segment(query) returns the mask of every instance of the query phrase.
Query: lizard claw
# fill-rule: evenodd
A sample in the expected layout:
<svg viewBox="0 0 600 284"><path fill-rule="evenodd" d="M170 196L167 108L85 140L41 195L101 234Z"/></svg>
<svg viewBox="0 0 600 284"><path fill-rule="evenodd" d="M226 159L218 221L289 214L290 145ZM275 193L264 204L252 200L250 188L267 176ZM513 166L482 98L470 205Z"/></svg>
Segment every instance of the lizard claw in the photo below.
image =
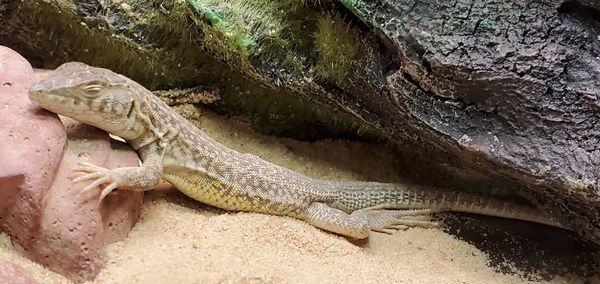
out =
<svg viewBox="0 0 600 284"><path fill-rule="evenodd" d="M72 180L75 183L77 183L89 180L95 180L80 191L83 193L88 192L97 187L102 188L99 201L101 201L111 192L118 187L118 183L110 170L90 163L84 162L79 162L78 166L73 171L87 173L80 176ZM104 184L108 184L107 185L103 187L100 186Z"/></svg>

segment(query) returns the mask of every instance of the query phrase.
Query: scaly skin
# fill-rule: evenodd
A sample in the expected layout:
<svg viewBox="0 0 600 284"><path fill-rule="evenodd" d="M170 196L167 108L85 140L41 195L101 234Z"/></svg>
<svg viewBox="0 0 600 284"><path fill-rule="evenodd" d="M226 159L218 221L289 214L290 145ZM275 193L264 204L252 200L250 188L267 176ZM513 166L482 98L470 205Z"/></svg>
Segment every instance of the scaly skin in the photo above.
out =
<svg viewBox="0 0 600 284"><path fill-rule="evenodd" d="M46 78L30 88L29 97L43 108L97 127L125 139L138 153L142 162L141 167L127 167L110 170L83 162L76 170L84 173L75 182L89 180L94 181L83 190L101 189L100 200L116 188L128 190L149 190L163 178L179 190L194 199L223 209L254 212L294 217L305 221L317 227L354 238L366 238L371 230L387 232L412 226L435 226L436 223L424 220L431 212L458 211L525 220L561 227L537 209L480 195L426 188L411 185L368 182L333 182L314 179L265 161L253 155L239 153L220 144L173 111L168 106L139 84L123 76L106 69L90 67L82 63L63 64Z"/></svg>

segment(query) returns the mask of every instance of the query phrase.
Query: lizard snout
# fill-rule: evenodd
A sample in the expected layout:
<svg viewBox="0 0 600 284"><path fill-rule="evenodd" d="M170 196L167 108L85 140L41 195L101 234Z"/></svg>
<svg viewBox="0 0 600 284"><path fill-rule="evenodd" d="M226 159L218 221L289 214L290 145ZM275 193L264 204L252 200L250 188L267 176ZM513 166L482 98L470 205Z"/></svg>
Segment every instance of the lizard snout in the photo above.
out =
<svg viewBox="0 0 600 284"><path fill-rule="evenodd" d="M42 85L38 83L36 83L32 85L29 89L29 93L39 93L44 89Z"/></svg>
<svg viewBox="0 0 600 284"><path fill-rule="evenodd" d="M36 99L39 99L42 95L44 88L41 84L37 83L36 83L29 88L28 94L30 98L31 99L36 102L39 101Z"/></svg>

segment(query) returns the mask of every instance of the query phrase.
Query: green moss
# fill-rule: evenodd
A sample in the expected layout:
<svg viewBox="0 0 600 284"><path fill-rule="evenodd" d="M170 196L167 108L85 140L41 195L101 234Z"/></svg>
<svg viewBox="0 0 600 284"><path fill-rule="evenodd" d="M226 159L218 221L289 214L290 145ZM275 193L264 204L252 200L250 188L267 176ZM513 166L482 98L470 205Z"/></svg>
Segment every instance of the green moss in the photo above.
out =
<svg viewBox="0 0 600 284"><path fill-rule="evenodd" d="M171 18L167 18L177 13L160 17L151 13L146 17L131 15L117 5L101 10L97 20L82 21L81 14L73 1L61 0L59 1L24 1L14 7L14 11L5 20L4 30L21 39L22 50L27 50L31 57L42 57L42 62L37 67L53 68L62 63L74 60L82 61L95 66L102 66L116 70L151 88L176 86L190 82L197 81L214 70L201 69L202 62L213 61L209 56L186 40L191 37L188 31L175 25L166 25L169 21L179 18L181 21L181 15ZM176 9L185 9L185 3L181 4L176 1L164 1ZM161 48L154 47L158 42Z"/></svg>
<svg viewBox="0 0 600 284"><path fill-rule="evenodd" d="M361 1L362 0L340 0L340 2L347 6L355 6L360 5Z"/></svg>
<svg viewBox="0 0 600 284"><path fill-rule="evenodd" d="M261 46L267 42L285 48L288 42L282 35L287 26L285 17L294 10L297 5L292 5L293 1L289 0L279 1L247 0L187 0L209 25L202 28L209 36L214 38L214 48L223 50L232 54L237 54L246 60L253 54L262 51ZM203 26L202 22L195 23Z"/></svg>
<svg viewBox="0 0 600 284"><path fill-rule="evenodd" d="M310 3L311 4L317 6L326 6L326 4L330 4L336 1L332 0L296 0L299 1L301 5L306 5ZM361 0L339 0L339 2L347 6L352 6L359 5L360 2L361 4Z"/></svg>
<svg viewBox="0 0 600 284"><path fill-rule="evenodd" d="M315 72L318 78L331 80L339 84L344 80L349 72L357 54L359 45L356 32L338 15L328 15L318 19L317 29L314 34L314 44L318 57L315 67Z"/></svg>
<svg viewBox="0 0 600 284"><path fill-rule="evenodd" d="M304 138L347 135L361 129L362 123L347 113L340 112L329 106L319 105L278 89L264 87L246 78L231 66L246 72L245 76L258 80L263 73L253 73L260 64L270 63L260 70L282 70L301 79L314 57L312 32L316 29L321 13L299 5L296 0L273 1L245 0L232 1L196 0L151 0L104 1L97 15L83 16L77 2L70 0L44 1L44 0L11 2L6 17L0 17L1 33L19 39L19 51L34 62L35 67L55 68L61 63L74 60L108 68L132 78L150 89L182 88L203 85L218 88L221 99L217 104L218 111L232 115L242 115L249 118L263 132Z"/></svg>
<svg viewBox="0 0 600 284"><path fill-rule="evenodd" d="M446 21L445 26L450 30L454 30L462 24L462 20L454 17L451 17Z"/></svg>
<svg viewBox="0 0 600 284"><path fill-rule="evenodd" d="M494 28L495 24L494 21L489 18L486 18L480 21L480 26L481 28L490 29Z"/></svg>

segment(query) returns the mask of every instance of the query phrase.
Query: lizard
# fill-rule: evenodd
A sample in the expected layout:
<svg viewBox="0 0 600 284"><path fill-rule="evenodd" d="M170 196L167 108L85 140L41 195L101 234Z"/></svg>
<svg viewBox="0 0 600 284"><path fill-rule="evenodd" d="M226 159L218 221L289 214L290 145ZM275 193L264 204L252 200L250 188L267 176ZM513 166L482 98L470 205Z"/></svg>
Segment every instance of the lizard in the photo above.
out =
<svg viewBox="0 0 600 284"><path fill-rule="evenodd" d="M29 98L42 108L96 127L122 138L136 150L141 161L141 166L109 169L81 161L73 171L81 173L72 181L77 182L89 181L82 191L99 190L99 202L114 189L131 190L149 190L163 179L188 196L198 201L227 210L254 212L297 218L321 229L356 239L366 239L372 231L389 232L414 226L435 227L440 224L427 218L434 213L455 211L518 219L564 228L561 224L534 207L476 193L446 190L413 184L360 181L339 182L313 178L271 163L251 154L238 152L219 143L173 110L139 83L108 69L93 67L77 62L69 62L58 67L44 79L29 88Z"/></svg>

